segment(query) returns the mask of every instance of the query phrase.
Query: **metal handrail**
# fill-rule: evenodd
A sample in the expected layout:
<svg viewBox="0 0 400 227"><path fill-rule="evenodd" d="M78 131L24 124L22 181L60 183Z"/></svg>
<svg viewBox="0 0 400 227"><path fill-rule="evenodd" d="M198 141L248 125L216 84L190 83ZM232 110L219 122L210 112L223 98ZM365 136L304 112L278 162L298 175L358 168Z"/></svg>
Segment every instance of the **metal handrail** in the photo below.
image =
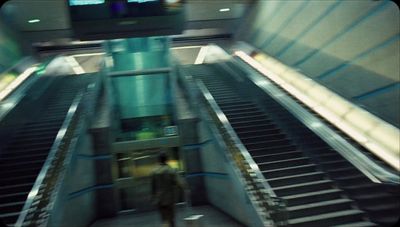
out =
<svg viewBox="0 0 400 227"><path fill-rule="evenodd" d="M202 81L196 79L196 83L206 103L211 108L210 112L222 127L218 127L222 132L221 134L228 146L228 150L232 152L234 161L238 166L241 173L242 173L246 180L250 181L251 186L256 191L258 196L262 199L262 204L265 205L265 211L276 225L287 225L287 218L285 205L283 199L277 197L258 167L247 150L242 143L232 127L229 123L228 119L219 107L215 100Z"/></svg>
<svg viewBox="0 0 400 227"><path fill-rule="evenodd" d="M400 177L397 172L395 173L383 167L364 154L329 127L325 125L322 121L315 116L311 114L303 107L286 95L284 91L275 83L264 77L261 78L253 73L248 74L249 79L266 93L283 106L312 131L322 138L327 143L358 169L367 177L372 181L376 183L400 184ZM233 61L243 66L246 63L234 59ZM259 83L258 80L266 80L270 83ZM246 69L252 66L246 65Z"/></svg>
<svg viewBox="0 0 400 227"><path fill-rule="evenodd" d="M65 177L65 170L68 165L67 161L71 159L69 158L77 143L77 138L83 129L81 122L85 120L85 115L92 115L94 111L94 102L91 102L92 105L88 105L91 97L88 93L92 92L92 96L96 96L100 89L95 90L94 85L89 85L86 90L81 92L76 95L70 107L63 123L50 150L49 154L39 174L19 216L15 225L15 227L29 226L46 226L49 220L50 214L57 198L57 194Z"/></svg>

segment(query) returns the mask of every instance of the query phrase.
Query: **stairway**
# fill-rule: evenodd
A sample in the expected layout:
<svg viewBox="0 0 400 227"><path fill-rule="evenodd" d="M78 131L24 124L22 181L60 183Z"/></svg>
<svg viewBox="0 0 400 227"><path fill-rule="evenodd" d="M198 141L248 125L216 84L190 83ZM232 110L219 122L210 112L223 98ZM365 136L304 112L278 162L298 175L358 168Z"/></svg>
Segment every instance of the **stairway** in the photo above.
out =
<svg viewBox="0 0 400 227"><path fill-rule="evenodd" d="M272 105L267 107L268 111L262 109L249 99L241 97L228 82L224 80L222 76L218 77L218 71L213 69L213 65L203 65L191 70L193 76L202 80L228 119L232 127L259 167L263 175L276 194L287 201L290 225L299 226L392 226L398 218L399 199L386 191L383 185L374 184L350 163L299 122L290 114L282 112L282 108ZM281 129L279 121L285 121L294 125L291 132ZM301 139L293 139L293 134L301 135L296 137ZM279 119L277 123L276 119L277 115Z"/></svg>
<svg viewBox="0 0 400 227"><path fill-rule="evenodd" d="M328 174L329 177L335 181L339 188L346 192L349 198L357 202L358 207L367 213L370 220L380 226L392 226L399 220L400 203L399 190L398 186L387 186L375 183L370 180L337 152L326 144L323 140L311 132L303 125L290 120L290 116L286 116L280 114L281 121L291 122L291 128L289 130L292 135L289 137L295 137L294 133L302 135L307 135L305 140L297 137L296 142L312 161L318 164L323 171ZM360 151L373 158L377 158L364 149ZM274 115L278 114L279 109L270 111Z"/></svg>
<svg viewBox="0 0 400 227"><path fill-rule="evenodd" d="M16 132L3 151L0 161L0 217L6 224L11 225L15 223L31 189L45 161L57 134L64 120L68 110L72 102L79 90L81 90L92 80L91 76L64 76L56 79L49 89L51 91L56 91L56 93L45 93L48 97L39 117L32 119ZM29 112L25 115L29 118Z"/></svg>

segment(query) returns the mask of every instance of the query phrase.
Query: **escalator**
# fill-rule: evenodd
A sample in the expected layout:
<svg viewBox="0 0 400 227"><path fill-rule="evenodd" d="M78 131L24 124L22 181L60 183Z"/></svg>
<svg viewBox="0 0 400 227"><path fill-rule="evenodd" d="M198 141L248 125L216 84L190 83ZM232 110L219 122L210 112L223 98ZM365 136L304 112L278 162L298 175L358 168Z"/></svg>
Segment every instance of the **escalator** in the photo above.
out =
<svg viewBox="0 0 400 227"><path fill-rule="evenodd" d="M398 194L394 194L389 191L390 187L372 182L348 161L302 124L291 114L275 103L265 102L262 107L249 96L242 95L236 90L237 86L241 86L237 80L226 71L222 71L213 64L190 66L189 72L196 79L201 79L226 117L241 141L257 164L263 175L278 197L283 198L287 203L289 225L299 226L393 226L399 217L398 212L400 207Z"/></svg>
<svg viewBox="0 0 400 227"><path fill-rule="evenodd" d="M15 223L23 207L29 193L45 161L59 130L62 125L69 108L75 97L78 92L86 88L89 83L95 78L91 75L73 76L43 77L36 83L42 83L47 80L52 80L51 84L38 103L44 102L38 111L31 110L34 112L39 112L38 116L31 116L29 120L13 134L13 136L8 140L1 153L0 166L0 218L7 224L11 225ZM29 119L30 112L20 113L18 115L24 115Z"/></svg>

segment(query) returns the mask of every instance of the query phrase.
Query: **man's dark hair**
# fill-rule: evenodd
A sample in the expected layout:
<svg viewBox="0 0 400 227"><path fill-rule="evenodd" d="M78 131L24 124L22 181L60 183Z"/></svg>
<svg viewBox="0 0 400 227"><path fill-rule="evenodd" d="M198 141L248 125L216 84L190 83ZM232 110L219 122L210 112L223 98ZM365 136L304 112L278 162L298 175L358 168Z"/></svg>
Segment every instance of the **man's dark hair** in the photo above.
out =
<svg viewBox="0 0 400 227"><path fill-rule="evenodd" d="M167 160L167 154L165 152L161 152L159 155L158 160L159 158L159 162L165 164Z"/></svg>

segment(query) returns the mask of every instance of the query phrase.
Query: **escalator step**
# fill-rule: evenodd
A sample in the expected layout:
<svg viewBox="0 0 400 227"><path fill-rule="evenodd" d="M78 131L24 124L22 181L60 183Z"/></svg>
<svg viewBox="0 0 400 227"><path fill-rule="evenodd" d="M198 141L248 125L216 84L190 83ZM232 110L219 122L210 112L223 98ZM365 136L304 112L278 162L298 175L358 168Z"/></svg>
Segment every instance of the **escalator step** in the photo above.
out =
<svg viewBox="0 0 400 227"><path fill-rule="evenodd" d="M285 135L281 133L275 134L270 133L268 134L263 134L259 133L261 134L257 136L252 136L248 137L240 136L240 140L244 143L249 143L258 141L279 140L286 139L286 137Z"/></svg>
<svg viewBox="0 0 400 227"><path fill-rule="evenodd" d="M48 147L32 148L14 149L7 149L3 154L3 155L11 158L12 157L18 157L22 155L28 155L39 154L48 153L49 149L50 151L51 146L46 146Z"/></svg>
<svg viewBox="0 0 400 227"><path fill-rule="evenodd" d="M261 114L257 115L253 114L253 115L244 116L236 117L229 117L229 121L232 122L239 122L246 121L263 120L268 120L270 122L272 121L265 116L267 115Z"/></svg>
<svg viewBox="0 0 400 227"><path fill-rule="evenodd" d="M268 179L269 179L294 175L306 173L314 172L316 168L316 165L314 164L310 164L306 165L291 167L266 171L261 171L268 181Z"/></svg>
<svg viewBox="0 0 400 227"><path fill-rule="evenodd" d="M360 173L361 174L351 175L341 177L333 178L341 185L351 185L364 184L370 182L370 180L364 175Z"/></svg>
<svg viewBox="0 0 400 227"><path fill-rule="evenodd" d="M54 140L55 136L56 135L50 135L52 136L42 137L29 137L21 138L17 140L13 140L15 141L10 143L12 144L15 143L21 143L26 144L33 143L37 142L35 143L40 143L45 142L50 140Z"/></svg>
<svg viewBox="0 0 400 227"><path fill-rule="evenodd" d="M352 165L349 161L345 160L333 160L335 161L323 162L321 163L324 169L330 170L331 169L343 168L348 167L352 167Z"/></svg>
<svg viewBox="0 0 400 227"><path fill-rule="evenodd" d="M21 201L23 202L14 202L10 203L0 204L0 212L1 214L8 213L12 213L21 211L22 208L25 202L26 201Z"/></svg>
<svg viewBox="0 0 400 227"><path fill-rule="evenodd" d="M360 194L368 193L372 191L379 191L382 189L380 185L371 182L369 183L368 183L360 185L354 185L342 186L343 189L347 191L350 195L350 196Z"/></svg>
<svg viewBox="0 0 400 227"><path fill-rule="evenodd" d="M4 169L20 169L26 167L24 168L29 168L40 167L43 165L44 161L45 160L38 160L34 161L32 160L28 160L24 159L26 160L19 160L15 162L12 162L2 163L1 168Z"/></svg>
<svg viewBox="0 0 400 227"><path fill-rule="evenodd" d="M361 207L366 206L370 206L375 205L381 203L390 203L395 202L399 203L400 201L393 200L393 198L390 194L382 192L377 192L379 193L372 193L374 194L369 193L363 194L357 194L351 197L353 199L357 201L357 202Z"/></svg>
<svg viewBox="0 0 400 227"><path fill-rule="evenodd" d="M309 203L318 202L328 200L341 198L341 193L344 192L338 189L329 189L327 190L321 190L313 192L304 193L287 196L283 196L282 198L286 201L288 206L294 206L301 205Z"/></svg>
<svg viewBox="0 0 400 227"><path fill-rule="evenodd" d="M234 104L222 104L220 105L221 109L223 109L224 113L226 111L230 112L234 111L235 112L242 111L246 111L259 110L257 106L252 103L247 102L245 101L241 101L243 102L239 102L233 105Z"/></svg>
<svg viewBox="0 0 400 227"><path fill-rule="evenodd" d="M365 221L361 221L359 222L355 222L348 224L339 225L335 225L335 227L372 227L379 226L374 223Z"/></svg>
<svg viewBox="0 0 400 227"><path fill-rule="evenodd" d="M13 157L2 158L0 159L0 163L13 162L23 159L32 161L43 160L47 158L48 152L42 152L44 153L28 154L23 154L16 157L15 156Z"/></svg>
<svg viewBox="0 0 400 227"><path fill-rule="evenodd" d="M40 133L57 132L60 128L60 126L53 126L55 127L39 128L34 127L30 128L24 128L24 132L19 132L19 134L23 134Z"/></svg>
<svg viewBox="0 0 400 227"><path fill-rule="evenodd" d="M279 196L286 196L310 192L323 190L332 189L332 183L334 183L330 180L321 180L317 181L309 182L306 183L296 184L285 186L284 186L273 188L274 192Z"/></svg>
<svg viewBox="0 0 400 227"><path fill-rule="evenodd" d="M281 145L283 146L266 147L255 149L248 149L249 153L253 156L254 154L255 156L262 155L267 155L284 153L294 151L296 151L296 146L292 145Z"/></svg>
<svg viewBox="0 0 400 227"><path fill-rule="evenodd" d="M343 224L347 224L353 222L358 222L363 221L362 219L364 214L365 213L361 211L352 209L354 210L347 210L328 213L318 215L314 215L300 218L292 219L289 220L289 224L295 226L300 226L298 227L305 226L303 227L318 226L331 226Z"/></svg>
<svg viewBox="0 0 400 227"><path fill-rule="evenodd" d="M274 161L270 162L258 163L259 168L263 171L266 170L279 169L294 166L305 165L309 163L310 162L309 158L303 157L299 157L301 158L290 159Z"/></svg>
<svg viewBox="0 0 400 227"><path fill-rule="evenodd" d="M0 195L0 204L4 204L9 203L20 201L25 201L27 199L28 193L29 192L17 192L19 193L5 194Z"/></svg>
<svg viewBox="0 0 400 227"><path fill-rule="evenodd" d="M326 162L333 161L343 160L343 156L339 155L341 154L335 153L330 153L326 154L322 154L315 157L322 162Z"/></svg>
<svg viewBox="0 0 400 227"><path fill-rule="evenodd" d="M235 130L239 137L241 138L256 137L265 134L281 134L281 131L278 129L273 127L269 128L264 128L260 126L258 127L247 128L245 127L236 127Z"/></svg>
<svg viewBox="0 0 400 227"><path fill-rule="evenodd" d="M6 185L13 185L24 184L32 182L33 183L36 179L37 175L24 175L26 176L12 177L8 178L4 178L0 179L1 184Z"/></svg>
<svg viewBox="0 0 400 227"><path fill-rule="evenodd" d="M46 147L51 147L54 141L50 140L49 141L37 143L29 143L23 144L16 142L15 142L8 147L6 148L9 150L26 150L30 149L30 150L34 149L38 149Z"/></svg>
<svg viewBox="0 0 400 227"><path fill-rule="evenodd" d="M239 117L245 118L249 116L256 115L265 115L265 113L259 110L254 110L256 111L240 112L232 112L228 114L229 113L226 113L224 114L230 118L236 118L234 117L241 118Z"/></svg>
<svg viewBox="0 0 400 227"><path fill-rule="evenodd" d="M6 225L12 227L10 226L14 225L17 219L20 214L20 212L14 212L12 213L0 213L0 217L4 222Z"/></svg>
<svg viewBox="0 0 400 227"><path fill-rule="evenodd" d="M233 128L246 126L246 127L250 126L265 125L273 125L273 123L267 119L260 119L256 120L253 120L237 122L231 122L231 124L233 127Z"/></svg>
<svg viewBox="0 0 400 227"><path fill-rule="evenodd" d="M5 186L1 186L0 189L0 194L6 194L11 192L14 193L20 192L29 191L31 190L33 186L33 182L30 183L18 184L9 185Z"/></svg>
<svg viewBox="0 0 400 227"><path fill-rule="evenodd" d="M244 145L250 150L255 150L264 148L268 149L271 147L281 147L288 146L292 145L290 140L284 139L280 139L282 140L277 140L261 141L249 143L245 143Z"/></svg>
<svg viewBox="0 0 400 227"><path fill-rule="evenodd" d="M310 203L296 206L288 207L289 214L289 218L291 219L310 216L315 215L332 212L339 211L352 208L351 207L351 203L354 201L347 199L342 198L340 199L330 200L314 203Z"/></svg>
<svg viewBox="0 0 400 227"><path fill-rule="evenodd" d="M234 107L236 106L230 107L226 107L220 106L220 107L225 114L228 115L233 113L236 114L250 112L259 111L259 109L253 105L246 105L248 106Z"/></svg>
<svg viewBox="0 0 400 227"><path fill-rule="evenodd" d="M342 176L346 176L354 174L360 173L360 171L354 167L345 167L343 168L338 168L329 170L329 175L335 178Z"/></svg>
<svg viewBox="0 0 400 227"><path fill-rule="evenodd" d="M273 178L268 180L268 183L273 187L278 187L285 186L293 184L297 184L310 182L322 180L324 179L324 173L322 172L313 172L309 173L306 173L302 174L292 175L284 177Z"/></svg>
<svg viewBox="0 0 400 227"><path fill-rule="evenodd" d="M255 156L252 157L253 159L256 163L263 162L275 161L289 159L298 158L303 157L303 153L299 151L290 151L292 152L287 152L276 154L265 155Z"/></svg>

